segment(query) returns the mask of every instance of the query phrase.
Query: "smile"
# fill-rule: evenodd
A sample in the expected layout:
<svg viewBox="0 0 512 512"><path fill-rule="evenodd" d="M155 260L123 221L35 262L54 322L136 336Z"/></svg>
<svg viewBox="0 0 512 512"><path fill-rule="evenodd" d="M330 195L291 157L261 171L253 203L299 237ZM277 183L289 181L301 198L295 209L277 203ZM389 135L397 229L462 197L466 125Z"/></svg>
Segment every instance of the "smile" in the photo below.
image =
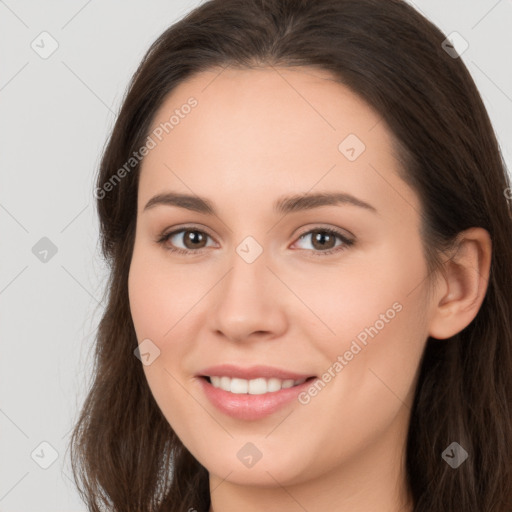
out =
<svg viewBox="0 0 512 512"><path fill-rule="evenodd" d="M307 389L310 384L316 377L293 379L263 378L246 379L224 376L203 376L197 378L204 395L211 404L221 413L240 420L253 421L264 418L288 406L297 406L299 394Z"/></svg>
<svg viewBox="0 0 512 512"><path fill-rule="evenodd" d="M240 378L233 378L226 376L212 376L207 378L213 387L235 394L239 394L262 395L268 393L272 393L299 385L305 382L306 378L296 380L290 379L283 380L278 378L258 378L249 380Z"/></svg>

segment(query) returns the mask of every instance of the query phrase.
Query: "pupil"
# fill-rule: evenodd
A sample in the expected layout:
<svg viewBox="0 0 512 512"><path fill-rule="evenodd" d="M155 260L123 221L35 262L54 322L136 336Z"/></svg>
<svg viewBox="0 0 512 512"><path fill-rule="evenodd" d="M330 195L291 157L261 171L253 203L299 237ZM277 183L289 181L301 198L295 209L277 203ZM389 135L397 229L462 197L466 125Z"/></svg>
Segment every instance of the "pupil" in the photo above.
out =
<svg viewBox="0 0 512 512"><path fill-rule="evenodd" d="M200 233L196 231L189 231L188 234L187 240L192 243L193 246L198 241L200 242L202 237L201 233Z"/></svg>
<svg viewBox="0 0 512 512"><path fill-rule="evenodd" d="M331 238L333 237L329 234L324 232L317 232L316 236L315 237L315 241L320 244L320 246L324 247L325 249L326 241L324 240L323 242L322 240Z"/></svg>

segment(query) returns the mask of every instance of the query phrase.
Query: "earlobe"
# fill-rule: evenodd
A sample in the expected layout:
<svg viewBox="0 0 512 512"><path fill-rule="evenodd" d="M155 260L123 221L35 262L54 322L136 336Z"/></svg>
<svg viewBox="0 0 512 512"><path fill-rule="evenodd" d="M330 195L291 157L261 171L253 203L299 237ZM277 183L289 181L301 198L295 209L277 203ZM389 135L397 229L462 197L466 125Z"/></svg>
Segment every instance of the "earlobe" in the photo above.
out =
<svg viewBox="0 0 512 512"><path fill-rule="evenodd" d="M476 316L484 299L488 286L492 249L492 242L489 234L484 228L471 228L460 233L458 238L459 242L453 254L443 265L444 269L443 276L445 286L439 288L442 292L432 297L434 310L430 320L429 331L429 336L438 339L445 339L455 335L469 325Z"/></svg>

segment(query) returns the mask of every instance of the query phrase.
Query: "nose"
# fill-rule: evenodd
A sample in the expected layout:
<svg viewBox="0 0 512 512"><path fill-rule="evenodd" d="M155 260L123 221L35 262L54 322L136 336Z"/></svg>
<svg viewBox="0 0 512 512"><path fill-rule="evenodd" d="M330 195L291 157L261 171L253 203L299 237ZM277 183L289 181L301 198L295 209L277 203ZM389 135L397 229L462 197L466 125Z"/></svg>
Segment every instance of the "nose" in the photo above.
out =
<svg viewBox="0 0 512 512"><path fill-rule="evenodd" d="M210 316L211 328L217 336L222 336L226 339L238 342L260 339L272 339L283 335L287 327L286 303L290 300L286 295L286 289L270 268L264 251L253 263L246 262L237 252L232 256L230 270L216 287L214 301Z"/></svg>

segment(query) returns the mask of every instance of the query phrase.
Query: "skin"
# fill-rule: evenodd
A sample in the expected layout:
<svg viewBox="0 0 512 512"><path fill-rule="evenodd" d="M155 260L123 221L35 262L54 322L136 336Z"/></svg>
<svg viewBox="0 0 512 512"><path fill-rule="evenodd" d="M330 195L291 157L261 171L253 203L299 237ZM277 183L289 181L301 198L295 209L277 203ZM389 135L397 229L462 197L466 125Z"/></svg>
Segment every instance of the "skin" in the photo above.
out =
<svg viewBox="0 0 512 512"><path fill-rule="evenodd" d="M413 510L405 485L404 461L406 436L420 359L429 335L442 340L462 330L476 316L486 290L492 246L487 232L475 227L461 234L461 248L451 261L446 258L444 274L428 275L420 234L420 203L417 194L399 178L391 133L382 119L360 98L317 68L265 68L249 70L226 69L203 72L182 83L165 100L152 123L153 130L193 95L199 104L143 159L139 186L136 236L129 277L130 304L138 342L148 338L159 348L161 355L143 369L159 407L182 442L210 473L211 511L310 511L393 512ZM264 364L316 376L324 374L365 328L372 326L397 302L402 308L306 406L295 401L266 418L252 421L236 419L219 412L204 395L195 374L207 366L229 362L244 366ZM272 202L285 195L335 191L347 192L372 205L378 213L348 203L283 214L272 212ZM157 205L144 211L144 206L155 195L171 191L206 197L214 206L218 215L208 215L173 206ZM323 255L310 230L322 228L336 228L356 243L330 255ZM351 162L337 148L348 134L356 134L367 149ZM182 231L162 245L155 242L161 233L190 226L203 232L203 242L187 243ZM252 236L264 251L253 263L247 263L235 250L247 236ZM240 462L236 453L249 441L261 451L263 457L249 469ZM168 251L173 246L199 253L184 255ZM337 249L344 244L337 238L326 246ZM427 277L436 283L435 291L429 294Z"/></svg>

